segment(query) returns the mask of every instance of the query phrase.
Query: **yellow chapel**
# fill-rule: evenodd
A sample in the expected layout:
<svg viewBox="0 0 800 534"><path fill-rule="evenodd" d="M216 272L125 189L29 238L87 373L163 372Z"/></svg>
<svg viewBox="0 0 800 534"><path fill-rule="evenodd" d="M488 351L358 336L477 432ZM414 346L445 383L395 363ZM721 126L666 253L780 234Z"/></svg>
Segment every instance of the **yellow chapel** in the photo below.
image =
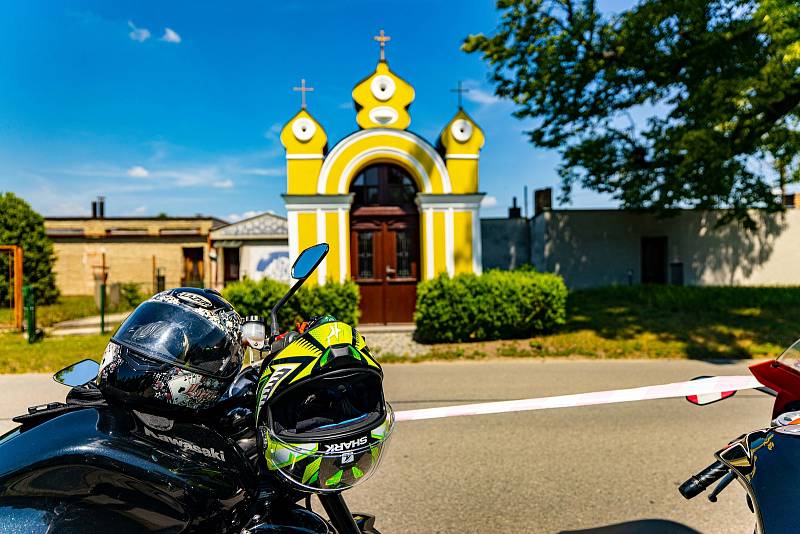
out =
<svg viewBox="0 0 800 534"><path fill-rule="evenodd" d="M283 196L287 210L290 263L305 248L323 240L331 245L330 253L318 269L317 282L354 280L361 293L361 324L412 322L418 282L441 274L480 273L482 264L479 208L483 193L478 193L480 152L484 142L484 133L461 107L443 129L434 144L407 129L411 124L410 106L415 98L414 87L391 70L385 58L385 44L390 38L381 31L374 39L380 43L380 58L374 71L352 89L358 130L337 142L329 151L326 130L307 110L305 79L298 89L302 94L302 107L281 130L280 139L286 150L287 190Z"/></svg>

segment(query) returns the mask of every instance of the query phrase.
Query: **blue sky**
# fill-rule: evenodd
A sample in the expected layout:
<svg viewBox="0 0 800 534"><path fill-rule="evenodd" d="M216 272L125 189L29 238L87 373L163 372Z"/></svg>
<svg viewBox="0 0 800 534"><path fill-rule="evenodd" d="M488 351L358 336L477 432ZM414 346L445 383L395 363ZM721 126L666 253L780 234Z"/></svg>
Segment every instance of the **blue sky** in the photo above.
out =
<svg viewBox="0 0 800 534"><path fill-rule="evenodd" d="M6 3L0 25L0 191L11 191L23 197L44 215L86 215L95 195L106 195L108 215L209 214L232 220L261 211L284 212L280 194L285 191L285 161L276 132L299 109L299 95L290 90L304 77L315 90L309 97L309 110L326 129L331 145L357 128L350 93L353 85L374 70L379 50L372 38L381 27L393 38L386 48L390 67L416 87L411 129L432 142L456 110L456 97L450 90L461 79L469 89L464 106L484 130L487 138L481 161L481 190L487 193L483 216L503 216L513 196L521 196L523 187L557 186L557 153L533 149L521 132L532 126L511 117L512 106L493 97L481 58L460 52L461 40L470 33L491 32L498 20L493 1L481 0L445 2L400 1L296 2L96 1L46 2L30 0ZM610 206L609 200L593 193L577 191L572 207ZM608 0L606 7L626 2Z"/></svg>

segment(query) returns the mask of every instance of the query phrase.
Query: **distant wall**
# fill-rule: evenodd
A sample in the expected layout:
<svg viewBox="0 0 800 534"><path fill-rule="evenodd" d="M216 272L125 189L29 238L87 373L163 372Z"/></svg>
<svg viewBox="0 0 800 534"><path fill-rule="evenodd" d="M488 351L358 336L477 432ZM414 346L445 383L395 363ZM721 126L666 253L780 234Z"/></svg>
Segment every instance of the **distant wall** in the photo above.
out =
<svg viewBox="0 0 800 534"><path fill-rule="evenodd" d="M213 229L224 222L210 217L195 217L114 217L96 218L74 217L55 217L45 219L46 232L53 242L56 259L54 269L58 288L63 295L91 295L95 293L95 273L100 273L104 254L108 275L108 284L133 282L139 284L142 291L148 293L154 290L154 264L165 276L166 287L176 287L181 286L185 272L184 248L202 249L203 284L209 286L211 281L208 234Z"/></svg>
<svg viewBox="0 0 800 534"><path fill-rule="evenodd" d="M529 222L523 218L481 219L482 259L483 270L492 269L513 269L525 263L531 263L531 245L532 237Z"/></svg>
<svg viewBox="0 0 800 534"><path fill-rule="evenodd" d="M757 231L749 232L736 224L714 228L722 213L715 211L678 211L675 216L660 219L653 215L619 210L568 210L546 211L535 218L532 223L534 237L533 256L535 268L561 274L570 288L617 284L627 284L630 270L633 283L641 282L641 247L642 237L667 237L667 259L669 263L681 264L684 284L705 285L749 285L800 284L800 209L789 209L786 213L771 215L761 212L752 213L759 225Z"/></svg>
<svg viewBox="0 0 800 534"><path fill-rule="evenodd" d="M166 277L166 287L180 287L184 271L183 248L199 248L203 250L204 264L209 266L207 240L203 237L191 239L162 237L152 241L133 238L126 240L119 238L114 240L94 239L65 239L53 238L56 261L54 269L58 288L65 295L86 295L95 294L95 272L99 272L104 253L108 274L108 284L133 282L139 284L142 291L148 293L154 290L153 269L153 257L157 267L162 269ZM206 285L210 284L209 269L205 268L204 275Z"/></svg>

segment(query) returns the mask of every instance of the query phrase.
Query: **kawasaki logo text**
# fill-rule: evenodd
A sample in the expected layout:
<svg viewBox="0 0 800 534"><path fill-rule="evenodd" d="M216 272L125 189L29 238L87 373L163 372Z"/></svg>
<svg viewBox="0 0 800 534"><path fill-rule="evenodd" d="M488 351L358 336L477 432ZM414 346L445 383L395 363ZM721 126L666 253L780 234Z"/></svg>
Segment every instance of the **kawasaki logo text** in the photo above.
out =
<svg viewBox="0 0 800 534"><path fill-rule="evenodd" d="M181 448L185 451L195 452L203 455L223 462L225 461L224 452L215 450L214 448L203 448L191 442L181 439L153 432L145 426L144 429L145 435L176 446Z"/></svg>

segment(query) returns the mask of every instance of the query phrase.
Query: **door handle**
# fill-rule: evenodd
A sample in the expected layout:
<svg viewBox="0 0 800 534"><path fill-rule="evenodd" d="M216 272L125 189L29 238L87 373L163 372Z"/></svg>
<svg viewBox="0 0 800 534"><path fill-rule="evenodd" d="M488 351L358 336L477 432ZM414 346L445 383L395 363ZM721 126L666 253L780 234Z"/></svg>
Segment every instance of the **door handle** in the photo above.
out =
<svg viewBox="0 0 800 534"><path fill-rule="evenodd" d="M396 274L396 270L387 265L386 268L386 272L387 276L393 276Z"/></svg>

